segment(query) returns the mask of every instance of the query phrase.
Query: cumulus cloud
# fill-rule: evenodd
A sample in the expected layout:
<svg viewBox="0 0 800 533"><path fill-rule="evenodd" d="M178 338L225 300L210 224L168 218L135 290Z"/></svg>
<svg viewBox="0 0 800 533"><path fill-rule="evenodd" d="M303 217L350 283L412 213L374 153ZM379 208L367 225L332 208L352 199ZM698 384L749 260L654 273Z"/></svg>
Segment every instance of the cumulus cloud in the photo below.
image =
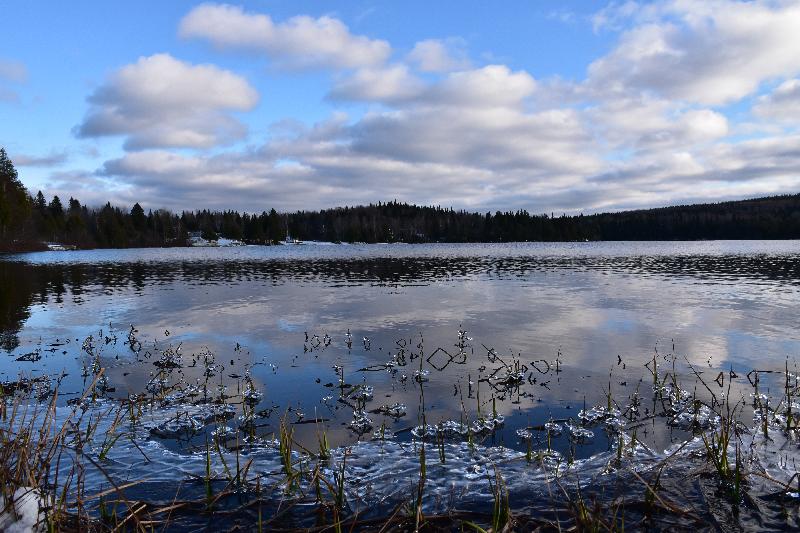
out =
<svg viewBox="0 0 800 533"><path fill-rule="evenodd" d="M258 98L253 89L237 75L209 65L190 65L163 55L143 59L118 71L90 97L90 109L78 132L84 136L123 135L131 152L108 162L91 178L105 184L119 199L175 208L312 209L390 199L484 210L526 209L536 212L588 212L786 192L800 190L800 139L789 132L800 117L799 42L787 28L800 27L797 2L666 0L646 3L616 2L595 16L595 30L613 32L616 41L608 53L589 64L583 79L535 78L532 72L502 64L472 65L466 56L464 43L454 40L421 40L407 56L391 58L389 43L354 35L336 18L297 17L278 23L267 16L224 5L206 4L192 10L181 23L181 36L203 38L220 47L254 50L269 56L276 65L293 68L328 67L334 69L326 102L335 108L328 119L311 125L290 117L269 126L267 139L250 147L189 154L169 147L206 147L241 138L245 128L231 113L252 109ZM726 104L755 101L752 114L728 112ZM342 102L365 103L348 116L335 109ZM761 119L758 124L746 126L740 117ZM745 127L753 129L744 142L739 136Z"/></svg>
<svg viewBox="0 0 800 533"><path fill-rule="evenodd" d="M800 187L800 135L780 135L733 143L721 143L710 150L707 155L709 172L708 179L732 182L750 182L757 183L761 180L778 180L796 190Z"/></svg>
<svg viewBox="0 0 800 533"><path fill-rule="evenodd" d="M462 167L469 166L488 171L497 176L495 180L507 173L511 182L517 181L516 185L538 185L560 181L573 181L580 176L597 171L599 162L593 155L592 139L583 127L575 111L558 110L529 114L513 110L448 108L422 108L395 113L384 113L369 115L348 130L352 150L356 153L403 161L436 163Z"/></svg>
<svg viewBox="0 0 800 533"><path fill-rule="evenodd" d="M310 68L314 67L333 68L373 67L384 63L392 52L389 44L385 41L352 34L344 23L337 19L329 16L314 18L307 16L297 16L281 23L275 23L269 15L245 12L241 7L222 4L204 4L195 8L182 19L179 30L180 35L185 38L202 38L221 48L233 48L248 49L266 53L282 68Z"/></svg>
<svg viewBox="0 0 800 533"><path fill-rule="evenodd" d="M632 206L664 205L666 197L670 203L691 203L701 201L717 201L795 192L800 188L800 139L796 136L776 136L749 141L720 143L699 155L692 156L692 161L674 161L672 165L654 161L648 169L641 160L632 162L623 170L618 182L626 183L639 199ZM668 154L660 154L660 158L667 158ZM615 203L620 204L620 198L614 198Z"/></svg>
<svg viewBox="0 0 800 533"><path fill-rule="evenodd" d="M391 198L417 203L438 204L477 210L526 209L536 212L583 212L724 199L783 192L800 187L800 138L780 137L742 143L720 144L700 154L683 151L653 151L631 159L607 162L585 134L562 126L560 141L550 139L554 117L536 117L524 138L505 135L516 131L497 129L496 141L487 143L486 131L476 126L464 136L472 143L444 142L438 147L426 141L443 141L453 132L471 127L467 120L433 130L420 129L424 138L415 146L399 135L413 135L414 126L427 126L421 117L411 117L408 122L394 125L394 148L370 136L388 129L367 122L349 125L338 119L266 145L255 151L225 153L213 156L187 156L164 151L134 152L106 163L100 175L129 185L131 194L122 198L175 209L214 208L223 209L233 206L255 212L272 207L289 210L360 204Z"/></svg>
<svg viewBox="0 0 800 533"><path fill-rule="evenodd" d="M645 151L678 149L694 147L723 138L730 132L727 118L720 113L709 109L687 109L677 106L671 101L644 96L632 96L603 101L585 110L584 115L597 137L613 149L632 149L640 152Z"/></svg>
<svg viewBox="0 0 800 533"><path fill-rule="evenodd" d="M490 65L480 68L450 73L434 83L426 84L409 72L408 68L402 65L396 65L391 67L377 70L361 70L340 80L334 87L329 96L334 99L372 101L408 105L432 105L442 107L479 107L483 108L518 107L536 90L536 81L526 71L513 71L504 65Z"/></svg>
<svg viewBox="0 0 800 533"><path fill-rule="evenodd" d="M424 89L424 85L422 81L411 73L406 65L399 64L378 68L363 68L348 76L342 78L334 85L329 94L329 98L333 100L391 102L410 100L420 95Z"/></svg>
<svg viewBox="0 0 800 533"><path fill-rule="evenodd" d="M341 113L308 128L295 123L278 128L280 133L256 151L223 153L212 157L190 157L165 151L142 151L108 162L101 174L133 184L143 194L170 199L175 208L240 206L257 211L267 206L295 209L368 202L389 197L412 202L438 203L476 208L529 207L534 198L541 199L543 187L551 194L580 184L581 177L599 171L602 163L593 148L591 136L585 132L577 114L568 110L552 110L536 113L508 107L459 107L429 104L406 103L399 108L370 113L352 123Z"/></svg>
<svg viewBox="0 0 800 533"><path fill-rule="evenodd" d="M156 54L139 60L118 70L88 98L90 107L83 121L76 129L78 137L94 137L120 135L126 137L125 148L132 149L159 147L179 147L206 148L240 139L246 135L246 127L230 115L230 111L245 111L253 109L260 97L255 89L242 77L209 64L194 65L178 60L167 54Z"/></svg>
<svg viewBox="0 0 800 533"><path fill-rule="evenodd" d="M800 41L796 37L800 21L800 3L763 1L745 2L722 0L699 2L674 0L640 6L629 2L618 6L613 15L605 14L600 17L602 21L632 18L636 24L622 33L618 44L611 53L591 64L589 68L589 83L601 92L650 91L664 97L707 105L727 104L754 93L764 81L800 72Z"/></svg>
<svg viewBox="0 0 800 533"><path fill-rule="evenodd" d="M238 208L259 212L272 206L290 205L299 209L305 203L309 203L309 195L315 195L326 189L318 180L310 179L305 169L291 165L282 165L271 159L259 157L250 153L230 153L213 156L193 156L178 154L163 150L147 150L127 154L121 158L107 161L98 173L105 178L127 184L136 193L130 195L128 203L135 199L146 204L175 209L195 209L200 208L225 209L234 205Z"/></svg>
<svg viewBox="0 0 800 533"><path fill-rule="evenodd" d="M528 97L532 95L536 87L536 83L532 76L524 71L513 71L505 65L490 65L479 69L458 72L450 74L440 83L432 88L429 94L431 98L444 105L487 107L513 107L518 106Z"/></svg>
<svg viewBox="0 0 800 533"><path fill-rule="evenodd" d="M464 49L464 42L460 39L452 39L444 40L430 39L417 42L407 57L408 61L416 65L418 69L424 72L447 72L466 69L470 67L470 62Z"/></svg>
<svg viewBox="0 0 800 533"><path fill-rule="evenodd" d="M761 96L754 108L755 114L760 117L781 122L796 122L800 121L800 79L791 79L783 82L770 94Z"/></svg>
<svg viewBox="0 0 800 533"><path fill-rule="evenodd" d="M449 202L452 196L446 187L454 187L468 199L476 198L481 192L480 179L487 179L485 175L475 176L475 170L467 167L459 169L437 164L416 163L349 154L342 148L325 149L317 146L314 153L307 156L301 164L290 160L272 159L262 154L225 154L213 157L180 155L158 151L146 151L127 154L122 158L110 161L103 167L102 174L110 179L119 180L134 187L137 195L151 205L162 205L175 209L190 209L203 207L223 209L235 204L238 208L256 212L273 207L284 209L304 209L359 204L375 201L374 192L377 184L392 191L392 197L412 201L418 197Z"/></svg>

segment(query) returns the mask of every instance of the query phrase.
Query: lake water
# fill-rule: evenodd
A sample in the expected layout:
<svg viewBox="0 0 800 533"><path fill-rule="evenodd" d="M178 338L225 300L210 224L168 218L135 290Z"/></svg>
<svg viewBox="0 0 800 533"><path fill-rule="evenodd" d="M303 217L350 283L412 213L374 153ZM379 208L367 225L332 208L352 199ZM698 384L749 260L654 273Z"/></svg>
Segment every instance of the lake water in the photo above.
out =
<svg viewBox="0 0 800 533"><path fill-rule="evenodd" d="M261 247L153 249L50 252L0 256L0 333L5 356L0 359L0 381L16 381L20 376L59 375L62 403L79 394L91 380L94 361L104 368L109 400L140 394L167 394L193 387L231 398L239 415L242 391L254 389L249 437L275 435L281 416L294 424L297 441L313 449L323 427L332 448L375 439L375 433L394 434L397 443L411 442L422 424L487 422L496 426L473 436L479 446L524 451L531 445L519 432L552 421L569 425L583 408L606 402L609 387L614 397L629 398L653 384L647 362L669 355L685 377L694 367L711 381L721 373L743 376L752 369L782 369L800 353L800 241L738 242L441 244L429 245L308 245ZM551 434L553 448L583 460L614 446L609 436L599 431L576 447L567 430ZM151 431L147 442L189 462L208 435L201 432L182 439L163 431ZM653 425L642 429L637 438L657 450L688 438L680 428ZM166 355L179 361L172 368L156 365ZM248 435L233 424L229 442Z"/></svg>

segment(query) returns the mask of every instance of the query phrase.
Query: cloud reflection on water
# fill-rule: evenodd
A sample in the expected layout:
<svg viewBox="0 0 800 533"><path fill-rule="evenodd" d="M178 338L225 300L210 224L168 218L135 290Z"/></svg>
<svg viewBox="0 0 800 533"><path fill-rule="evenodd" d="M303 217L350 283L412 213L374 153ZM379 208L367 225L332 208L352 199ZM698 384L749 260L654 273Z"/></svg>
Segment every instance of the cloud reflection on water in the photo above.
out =
<svg viewBox="0 0 800 533"><path fill-rule="evenodd" d="M793 309L800 300L800 263L795 243L734 243L631 243L471 245L292 247L198 250L93 251L8 256L0 264L4 348L13 356L56 338L80 339L112 323L120 336L134 323L144 342L183 343L183 354L193 354L206 347L229 366L218 379L232 388L245 363L266 394L262 404L293 408L331 418L331 444L350 442L353 437L341 424L350 420L346 409L327 408L319 399L333 393L322 385L337 380L332 365L344 366L349 382L375 384L375 404L401 402L409 405L409 415L394 427L414 425L418 395L412 379L402 385L385 372L355 373L358 368L387 363L398 339L414 339L423 334L427 354L439 346L452 350L460 326L474 339L475 356L465 364L434 375L425 385L429 420L460 416L460 398L453 395L487 363L481 342L503 354L516 353L525 364L561 353L565 372L548 386L531 387L532 396L515 405L510 399L497 403L497 411L524 423L557 411L600 400L610 370L631 389L646 370L641 366L657 347L666 353L673 345L695 365L719 368L774 364L799 351ZM110 375L120 394L142 388L152 368L129 364L130 353L109 353ZM80 388L80 342L73 341L64 354L49 353L38 370L70 372L66 384ZM332 335L334 343L324 352L303 353L304 332ZM9 356L0 361L0 370L7 378L34 368ZM354 348L349 354L342 344L346 330L354 332ZM185 369L184 378L190 382L199 376L199 369ZM361 336L372 338L371 351L362 349ZM236 342L247 350L233 358ZM617 363L618 353L626 363L625 371ZM411 365L399 371L411 375ZM301 427L301 435L314 428Z"/></svg>

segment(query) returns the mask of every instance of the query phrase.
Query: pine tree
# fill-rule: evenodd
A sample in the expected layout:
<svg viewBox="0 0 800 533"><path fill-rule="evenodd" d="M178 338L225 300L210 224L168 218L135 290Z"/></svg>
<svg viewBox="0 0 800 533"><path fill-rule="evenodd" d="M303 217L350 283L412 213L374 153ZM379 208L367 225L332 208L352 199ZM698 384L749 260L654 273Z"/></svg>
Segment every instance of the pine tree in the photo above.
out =
<svg viewBox="0 0 800 533"><path fill-rule="evenodd" d="M47 203L45 198L41 190L38 192L34 201L34 208L41 213L44 213L47 207Z"/></svg>
<svg viewBox="0 0 800 533"><path fill-rule="evenodd" d="M134 227L135 228L140 231L146 227L147 219L145 215L144 211L140 204L137 202L132 208L130 213Z"/></svg>
<svg viewBox="0 0 800 533"><path fill-rule="evenodd" d="M275 209L271 209L268 216L268 238L273 242L279 242L283 240L287 232L287 230L282 223L281 219Z"/></svg>
<svg viewBox="0 0 800 533"><path fill-rule="evenodd" d="M30 208L30 201L28 193L18 178L18 174L12 162L8 157L4 148L0 148L0 244L15 239L14 232L22 228L27 219Z"/></svg>
<svg viewBox="0 0 800 533"><path fill-rule="evenodd" d="M58 220L63 217L63 206L58 196L56 194L53 198L48 206L48 209L51 215Z"/></svg>

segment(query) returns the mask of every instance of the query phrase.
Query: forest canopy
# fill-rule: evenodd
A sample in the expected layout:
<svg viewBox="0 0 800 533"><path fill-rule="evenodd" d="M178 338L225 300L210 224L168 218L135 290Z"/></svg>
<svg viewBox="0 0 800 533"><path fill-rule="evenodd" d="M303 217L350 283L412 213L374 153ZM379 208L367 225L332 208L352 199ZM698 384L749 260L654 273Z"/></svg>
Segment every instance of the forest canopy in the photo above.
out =
<svg viewBox="0 0 800 533"><path fill-rule="evenodd" d="M275 244L287 238L336 242L485 242L639 240L760 239L800 239L800 195L786 195L747 200L584 215L532 214L524 210L478 213L448 208L419 206L394 201L363 206L279 213L274 208L257 213L200 210L174 213L164 209L146 210L138 203L129 208L114 206L88 207L73 197L65 201L57 196L48 199L40 190L33 196L26 190L5 150L0 147L0 252L40 249L50 242L85 248L114 248L184 246L188 244L190 234L195 233L210 241L222 237L252 244Z"/></svg>

